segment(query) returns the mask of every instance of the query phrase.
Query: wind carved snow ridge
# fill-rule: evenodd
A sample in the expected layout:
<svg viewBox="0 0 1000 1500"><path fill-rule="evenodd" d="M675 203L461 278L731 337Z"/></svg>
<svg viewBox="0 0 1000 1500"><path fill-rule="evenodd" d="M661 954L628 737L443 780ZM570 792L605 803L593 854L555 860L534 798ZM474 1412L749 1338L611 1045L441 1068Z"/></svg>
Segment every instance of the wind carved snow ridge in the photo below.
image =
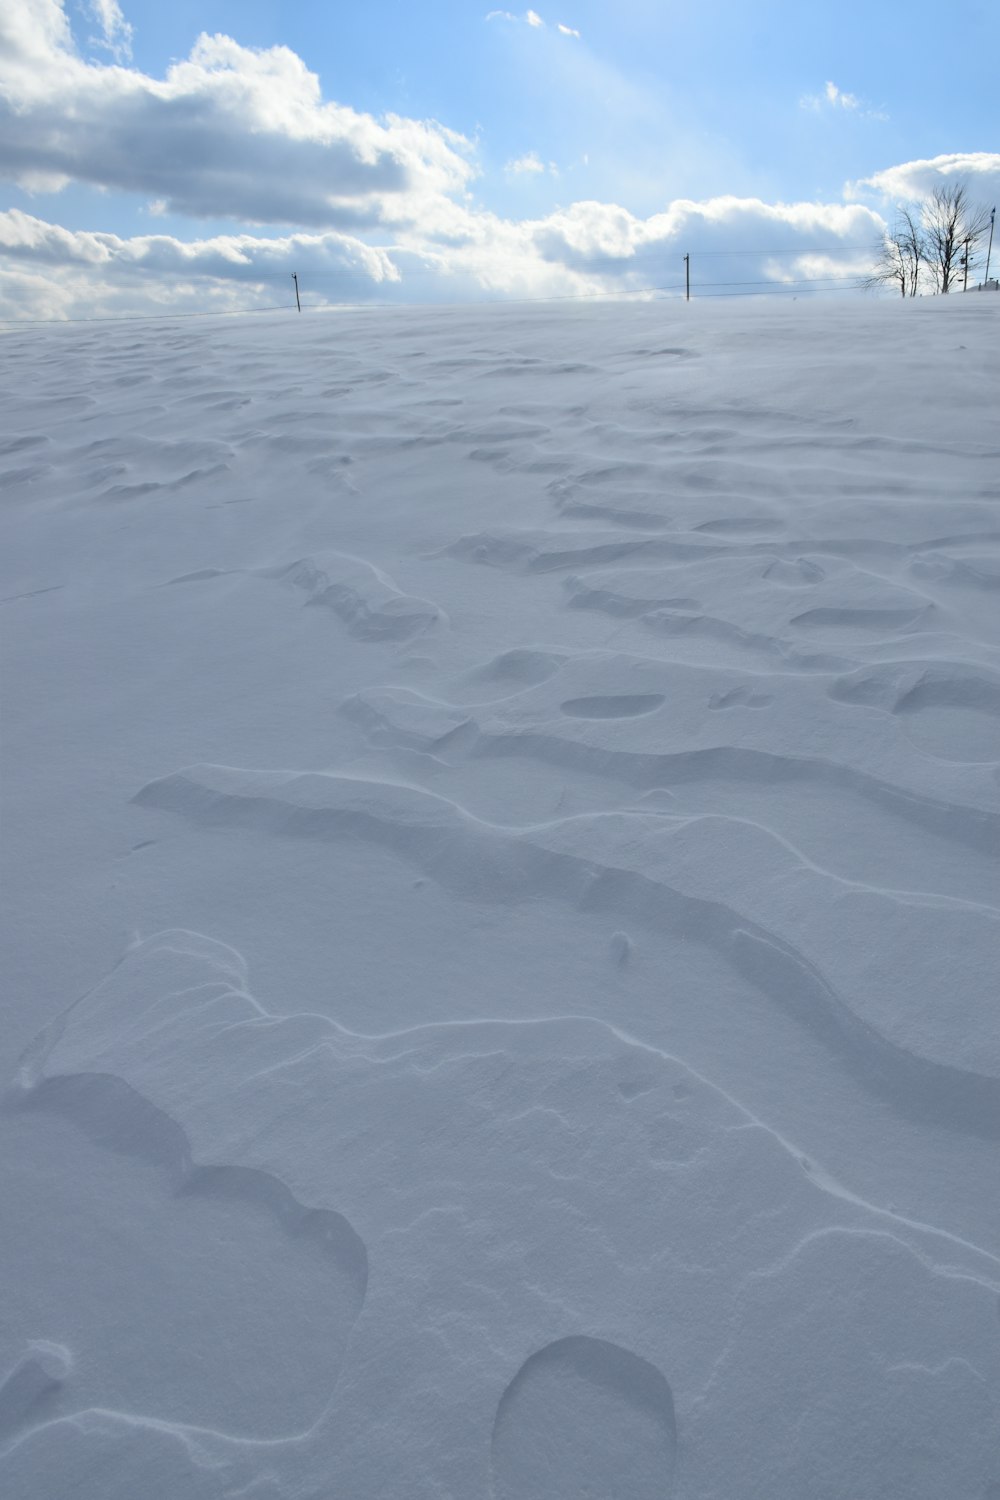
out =
<svg viewBox="0 0 1000 1500"><path fill-rule="evenodd" d="M165 1175L168 1214L171 1201L241 1203L269 1216L287 1244L290 1272L303 1271L293 1252L307 1253L305 1285L316 1292L317 1264L323 1274L324 1373L329 1383L290 1400L282 1386L281 1361L301 1360L304 1350L288 1347L284 1328L270 1327L268 1355L277 1369L245 1379L243 1372L229 1370L232 1395L226 1398L226 1370L215 1371L219 1406L234 1415L231 1422L163 1415L141 1408L142 1391L133 1410L107 1405L80 1408L71 1351L38 1339L0 1383L0 1453L4 1462L4 1493L17 1494L20 1449L33 1485L39 1482L30 1449L69 1429L92 1442L120 1443L138 1442L140 1454L162 1442L194 1470L210 1475L259 1463L269 1452L294 1451L324 1424L351 1334L364 1306L368 1280L368 1248L342 1213L293 1194L284 1180L289 1174L242 1163L223 1135L201 1154L192 1149L185 1108L175 1107L160 1086L183 1050L182 1036L196 1053L240 1026L249 1040L240 1057L246 1069L239 1083L252 1085L262 1030L274 1024L248 993L243 959L233 949L193 932L173 931L132 947L109 977L50 1023L29 1047L3 1100L4 1110L60 1117L105 1150L139 1159ZM212 1306L212 1333L225 1341L224 1312ZM263 1389L247 1420L240 1412L255 1384ZM189 1479L179 1474L171 1482L187 1494ZM196 1255L187 1271L194 1276L202 1262ZM304 1394L313 1396L310 1421ZM72 1277L71 1256L62 1271Z"/></svg>
<svg viewBox="0 0 1000 1500"><path fill-rule="evenodd" d="M198 765L146 785L134 799L209 826L249 827L278 836L337 842L355 838L381 845L414 864L459 899L513 904L535 894L623 917L705 944L850 1061L863 1077L897 1104L992 1137L1000 1136L1000 1071L984 953L995 953L1000 919L993 910L950 899L877 890L837 878L802 860L790 845L756 824L716 815L674 817L631 812L582 815L520 830L485 823L446 798L408 786L336 775L246 771ZM908 996L917 977L934 1000L911 1020Z"/></svg>
<svg viewBox="0 0 1000 1500"><path fill-rule="evenodd" d="M726 1090L680 1058L602 1018L567 1014L521 1019L496 1018L426 1022L371 1035L354 1032L329 1017L312 1012L276 1014L265 1009L250 991L246 960L229 945L188 929L170 929L136 941L110 975L46 1026L25 1051L7 1102L30 1101L57 1111L86 1114L93 1101L62 1087L75 1078L126 1086L184 1133L183 1175L188 1178L222 1164L250 1167L264 1179L271 1174L312 1213L325 1206L300 1178L298 1169L314 1170L307 1153L261 1170L273 1142L289 1144L287 1123L274 1133L262 1130L251 1102L254 1089L279 1088L282 1073L303 1074L330 1066L362 1073L381 1064L412 1066L424 1077L437 1071L432 1058L451 1054L470 1062L510 1048L527 1068L550 1048L555 1059L615 1057L637 1084L620 1083L618 1091L627 1106L657 1091L674 1099L709 1098L726 1134L751 1129L774 1143L812 1187L879 1220L947 1243L973 1256L986 1285L1000 1289L1000 1257L956 1234L864 1201ZM177 1143L126 1139L125 1125L118 1147L138 1154L177 1153ZM363 1298L368 1277L364 1242L355 1236L352 1254ZM923 1242L917 1251L932 1269L947 1270ZM112 1112L127 1124L128 1106L118 1099ZM311 1096L302 1107L322 1111L323 1099ZM655 1074L638 1075L644 1059ZM223 1071L216 1064L222 1056L232 1064ZM152 1133L163 1128L150 1118Z"/></svg>
<svg viewBox="0 0 1000 1500"><path fill-rule="evenodd" d="M448 616L432 601L405 594L386 572L365 559L341 552L329 550L288 563L249 570L258 576L281 583L306 595L306 605L327 609L341 621L351 636L364 641L406 641L437 626L448 627ZM165 586L203 583L235 573L246 574L247 569L221 569L210 567L167 579Z"/></svg>
<svg viewBox="0 0 1000 1500"><path fill-rule="evenodd" d="M176 1122L186 1137L191 1172L230 1170L238 1182L278 1179L299 1202L357 1226L377 1265L345 1350L347 1374L310 1430L267 1442L125 1411L88 1409L27 1424L4 1450L5 1476L14 1487L68 1441L107 1445L117 1464L155 1462L161 1483L200 1497L251 1487L265 1458L279 1493L355 1492L376 1460L402 1485L413 1464L413 1422L438 1408L462 1414L461 1454L434 1452L407 1491L428 1498L440 1492L450 1459L461 1460L472 1492L507 1494L542 1481L531 1423L585 1425L599 1452L614 1450L614 1433L630 1433L626 1466L638 1495L670 1493L678 1427L697 1425L709 1391L741 1350L728 1305L755 1306L764 1288L790 1275L810 1281L808 1305L822 1309L830 1257L848 1251L852 1265L889 1268L900 1309L942 1299L959 1324L1000 1286L1000 1262L966 1242L861 1203L767 1126L678 1060L593 1018L448 1022L364 1038L316 1015L271 1016L251 995L241 954L195 932L167 931L137 944L112 974L40 1035L21 1064L16 1093L31 1105L62 1109L83 1125L110 1088L117 1117L125 1087L149 1102L145 1126ZM526 1193L550 1257L500 1287L506 1316L498 1327L490 1279L503 1274L496 1247L524 1255L516 1230ZM73 1383L66 1357L41 1351L37 1383ZM754 1212L768 1207L751 1242L745 1240L745 1182L753 1182ZM475 1142L481 1170L455 1196L470 1140ZM415 1312L413 1266L438 1268ZM397 1415L389 1433L369 1419L379 1399ZM891 1342L879 1358L899 1363L906 1351ZM365 1351L386 1348L394 1347L394 1367ZM669 1251L661 1247L664 1221L672 1225Z"/></svg>
<svg viewBox="0 0 1000 1500"><path fill-rule="evenodd" d="M404 594L386 573L366 560L338 552L326 552L317 556L305 557L285 567L264 570L265 576L276 578L304 592L310 605L329 609L342 620L351 634L365 640L408 639L439 624L448 625L444 611L429 601Z"/></svg>
<svg viewBox="0 0 1000 1500"><path fill-rule="evenodd" d="M720 542L710 534L679 530L668 535L629 535L620 531L597 532L526 529L520 531L471 533L462 536L432 555L447 556L493 568L539 573L629 561L670 561L687 562L753 556L796 560L803 554L821 553L839 558L870 557L905 563L925 552L944 547L1000 543L1000 530L980 530L930 537L914 544L878 537L850 536L801 537L797 539Z"/></svg>
<svg viewBox="0 0 1000 1500"><path fill-rule="evenodd" d="M451 1459L460 1459L470 1493L502 1493L540 1482L532 1414L572 1426L582 1410L600 1451L626 1429L660 1477L656 1486L644 1466L634 1478L637 1494L668 1494L678 1444L712 1417L697 1451L712 1454L711 1422L725 1422L735 1398L712 1395L732 1365L759 1352L740 1343L744 1316L794 1281L822 1339L844 1336L842 1314L823 1292L860 1277L862 1305L872 1280L883 1303L877 1322L851 1356L876 1379L864 1397L877 1413L885 1396L879 1371L906 1360L908 1345L892 1331L917 1321L940 1363L974 1349L981 1384L991 1379L987 1311L1000 1287L1000 1259L959 1237L865 1203L753 1114L685 1063L599 1019L580 1017L442 1022L364 1037L318 1015L271 1016L252 996L241 955L201 934L174 929L138 942L110 977L39 1035L20 1067L16 1094L30 1106L60 1109L82 1125L106 1104L119 1119L124 1088L148 1102L145 1128L182 1130L192 1173L229 1171L236 1183L278 1180L297 1201L351 1229L374 1266L345 1349L344 1374L309 1430L268 1441L122 1411L73 1411L23 1428L3 1456L12 1482L63 1434L111 1444L175 1445L179 1493L200 1471L238 1491L266 1459L281 1493L353 1492L377 1460L401 1485L414 1459L413 1422L441 1410L462 1415L459 1455L432 1448L410 1494L439 1495ZM522 1237L521 1214L529 1201L542 1259ZM978 1450L973 1407L954 1441ZM391 1432L370 1419L379 1399L395 1413ZM143 1151L151 1142L134 1134L117 1149ZM779 1342L801 1339L800 1325L778 1329ZM473 1150L479 1167L470 1179L460 1168ZM71 1387L64 1360L54 1372ZM393 1348L391 1368L377 1353Z"/></svg>
<svg viewBox="0 0 1000 1500"><path fill-rule="evenodd" d="M787 700L784 718L756 725L752 742L718 744L713 728L706 744L707 709L722 705L704 697L704 670L608 655L603 666L619 678L655 667L665 691L654 704L651 694L590 694L586 700L570 696L553 712L550 686L543 698L503 699L503 705L481 705L480 710L430 699L406 688L366 689L343 702L340 711L360 724L374 743L451 756L455 751L475 757L521 756L618 780L639 791L720 776L751 784L811 784L857 797L942 837L992 855L1000 842L1000 810L991 766L962 766L960 785L965 793L979 793L980 806L947 795L958 781L951 767L941 764L928 768L893 721L881 726L883 739L892 744L895 781L830 756L828 747L839 738L844 756L851 754L851 733L829 702L812 705L809 732L802 729L801 698ZM836 703L887 706L895 716L915 711L926 702L952 701L1000 687L982 674L905 663L891 664L832 679L823 697ZM596 736L592 728L567 727L566 719L637 717L660 711L656 735L644 744L636 737ZM683 715L685 724L694 724L703 743L671 750L672 727ZM724 668L737 693L749 694L759 679ZM615 704L634 697L646 699L641 715L616 713ZM587 714L573 711L578 702L601 703L606 705ZM937 796L923 789L933 777L942 789ZM762 702L774 704L774 690Z"/></svg>

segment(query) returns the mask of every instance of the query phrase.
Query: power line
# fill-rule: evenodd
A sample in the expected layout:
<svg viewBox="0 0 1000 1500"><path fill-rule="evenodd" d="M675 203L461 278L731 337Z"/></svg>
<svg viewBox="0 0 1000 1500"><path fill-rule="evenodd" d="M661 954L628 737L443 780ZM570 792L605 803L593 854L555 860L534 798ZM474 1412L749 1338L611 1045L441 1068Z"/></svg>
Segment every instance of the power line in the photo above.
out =
<svg viewBox="0 0 1000 1500"><path fill-rule="evenodd" d="M784 286L775 286L769 291L727 291L715 292L711 290L705 290L700 293L697 300L703 300L721 297L756 296L782 295L796 292L796 283ZM837 292L855 292L867 290L863 285L859 282L851 286L844 286L830 287L823 289L824 294L833 294Z"/></svg>
<svg viewBox="0 0 1000 1500"><path fill-rule="evenodd" d="M483 300L463 305L519 305L527 303L590 300L595 299L615 299L622 296L642 295L652 292L683 291L683 284L679 283L666 286L647 286L636 288L618 288L593 292L558 294L536 297L510 298L501 296L492 301Z"/></svg>
<svg viewBox="0 0 1000 1500"><path fill-rule="evenodd" d="M748 281L700 283L692 287L694 291L702 287L720 287L767 286L779 290L784 287L826 284L830 282L857 281L857 275L848 276L834 276L811 278L803 278L781 282L770 279Z"/></svg>
<svg viewBox="0 0 1000 1500"><path fill-rule="evenodd" d="M813 287L824 292L863 289L857 274L800 278L781 282L772 279L699 283L692 288L698 298L743 295L780 295L795 291L798 287ZM173 320L208 317L234 317L291 310L292 302L257 307L154 313L112 314L83 317L6 320L0 324L5 331L49 325ZM679 282L631 287L615 286L594 291L521 297L483 296L457 303L462 306L522 305L591 300L616 300L620 298L680 293L685 285ZM357 307L419 305L434 307L435 303L417 304L371 298L352 303L305 303L303 309L312 311L349 306ZM307 277L310 286L357 285L357 277L347 274L331 274ZM801 250L778 252L748 251L706 251L699 254L716 256L777 253L796 255L827 252ZM439 274L433 267L423 267L408 272L405 282L387 284L404 290L407 281ZM260 281L278 280L278 273L261 273ZM763 292L745 291L741 288L765 288ZM832 285L841 282L852 282L852 286ZM285 272L279 278L286 282Z"/></svg>

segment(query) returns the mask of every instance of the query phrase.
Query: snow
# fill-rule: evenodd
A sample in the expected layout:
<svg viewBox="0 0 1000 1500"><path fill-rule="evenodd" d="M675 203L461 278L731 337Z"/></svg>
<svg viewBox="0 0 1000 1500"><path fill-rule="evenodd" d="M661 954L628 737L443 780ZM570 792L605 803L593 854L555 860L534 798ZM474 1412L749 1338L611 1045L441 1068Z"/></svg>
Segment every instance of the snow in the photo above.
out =
<svg viewBox="0 0 1000 1500"><path fill-rule="evenodd" d="M1000 1021L997 1011L1000 819L1000 311L981 298L902 303L609 304L398 310L13 331L5 336L1 431L5 986L0 1164L0 1462L4 1500L306 1500L729 1500L988 1500L1000 1491Z"/></svg>

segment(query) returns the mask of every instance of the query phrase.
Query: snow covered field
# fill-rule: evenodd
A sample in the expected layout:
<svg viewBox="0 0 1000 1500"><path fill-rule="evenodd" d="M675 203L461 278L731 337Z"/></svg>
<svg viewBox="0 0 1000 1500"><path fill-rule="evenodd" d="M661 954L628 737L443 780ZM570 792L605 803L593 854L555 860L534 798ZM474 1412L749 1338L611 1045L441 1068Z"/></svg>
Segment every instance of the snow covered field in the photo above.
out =
<svg viewBox="0 0 1000 1500"><path fill-rule="evenodd" d="M1000 1497L1000 964L1000 298L901 303L602 304L376 311L15 331L2 337L3 888L6 936L0 1171L0 1494L12 1500L985 1500Z"/></svg>

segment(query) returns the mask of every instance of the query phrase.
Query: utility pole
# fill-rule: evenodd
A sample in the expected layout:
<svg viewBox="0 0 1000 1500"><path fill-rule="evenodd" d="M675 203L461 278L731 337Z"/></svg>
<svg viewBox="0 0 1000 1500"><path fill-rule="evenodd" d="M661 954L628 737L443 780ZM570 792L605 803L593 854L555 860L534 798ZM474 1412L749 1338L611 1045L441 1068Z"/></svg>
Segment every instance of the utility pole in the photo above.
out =
<svg viewBox="0 0 1000 1500"><path fill-rule="evenodd" d="M295 288L296 302L298 311L301 315L301 304L299 290L298 278L297 273L291 273Z"/></svg>
<svg viewBox="0 0 1000 1500"><path fill-rule="evenodd" d="M690 254L684 254L686 285L686 300L690 302Z"/></svg>
<svg viewBox="0 0 1000 1500"><path fill-rule="evenodd" d="M963 292L967 290L968 273L969 265L970 243L970 239L968 236L964 242L964 251L965 249L964 259Z"/></svg>
<svg viewBox="0 0 1000 1500"><path fill-rule="evenodd" d="M985 275L984 280L988 286L991 253L992 247L995 216L996 208L991 209L990 222L990 232Z"/></svg>

